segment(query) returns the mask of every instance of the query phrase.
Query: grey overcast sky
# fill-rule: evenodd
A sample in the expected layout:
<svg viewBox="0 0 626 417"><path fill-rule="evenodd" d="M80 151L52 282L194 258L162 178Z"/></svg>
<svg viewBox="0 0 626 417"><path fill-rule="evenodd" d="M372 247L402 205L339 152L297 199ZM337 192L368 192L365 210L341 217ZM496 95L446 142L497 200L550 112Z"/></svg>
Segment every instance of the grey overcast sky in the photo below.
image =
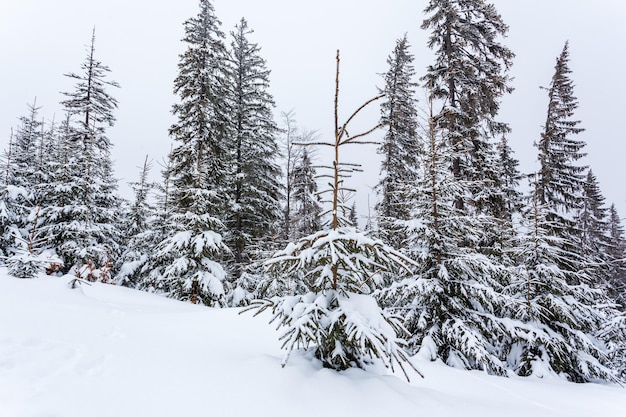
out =
<svg viewBox="0 0 626 417"><path fill-rule="evenodd" d="M134 181L145 154L158 161L166 155L172 143L166 132L173 120L169 112L173 102L172 83L177 71L178 55L182 50L183 21L197 13L198 0L0 0L0 147L6 147L11 129L36 96L43 117L60 119L61 91L70 91L73 83L62 74L79 71L92 28L96 27L96 56L112 69L111 78L121 84L122 89L109 91L119 100L116 126L109 130L121 193L129 198L127 182ZM510 28L509 36L502 41L517 54L513 69L515 92L504 99L499 119L511 124L513 131L509 139L524 172L531 172L535 167L536 153L532 145L539 136L546 112L547 96L539 87L548 85L554 70L554 63L566 40L570 41L572 75L580 105L577 115L586 131L578 136L587 142L585 164L592 166L608 203L615 202L622 217L626 216L626 139L624 130L626 85L621 79L626 62L626 0L493 0L494 4ZM432 58L426 44L427 34L420 29L427 0L323 0L309 1L265 0L215 0L213 5L227 35L243 16L255 32L250 39L260 45L271 74L271 90L277 105L275 114L278 121L281 112L294 109L300 128L318 131L322 139L332 135L332 111L335 53L340 48L342 57L341 114L346 115L375 94L386 66L386 59L398 38L407 32L415 57L416 72L421 76ZM353 180L359 191L357 207L361 215L367 212L367 194L373 206L374 196L368 187L375 184L378 168L375 147L352 148L346 155L349 162L367 162L363 173ZM364 128L376 122L378 110L374 108L359 121Z"/></svg>

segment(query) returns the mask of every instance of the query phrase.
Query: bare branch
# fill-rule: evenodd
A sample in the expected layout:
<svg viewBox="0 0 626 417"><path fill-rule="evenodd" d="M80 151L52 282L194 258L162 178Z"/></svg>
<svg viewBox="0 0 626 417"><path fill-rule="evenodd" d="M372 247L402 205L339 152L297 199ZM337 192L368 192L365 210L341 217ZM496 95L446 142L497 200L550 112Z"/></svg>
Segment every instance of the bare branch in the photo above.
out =
<svg viewBox="0 0 626 417"><path fill-rule="evenodd" d="M341 132L340 137L342 137L348 124L352 121L357 114L371 103L384 97L384 95L380 95L375 97L368 100L359 107L348 119L342 126L341 128ZM370 133L380 127L380 124L374 128L367 132ZM352 138L352 139L366 135L368 133L364 133L356 136Z"/></svg>
<svg viewBox="0 0 626 417"><path fill-rule="evenodd" d="M327 142L292 142L292 145L303 146L319 145L330 146L334 146L334 144Z"/></svg>
<svg viewBox="0 0 626 417"><path fill-rule="evenodd" d="M366 136L370 134L376 130L382 127L383 125L384 124L380 123L375 126L369 130L367 131L351 137L345 140L342 144L363 143L371 143L376 144L379 142L372 142L366 141L368 142L355 142L355 139Z"/></svg>

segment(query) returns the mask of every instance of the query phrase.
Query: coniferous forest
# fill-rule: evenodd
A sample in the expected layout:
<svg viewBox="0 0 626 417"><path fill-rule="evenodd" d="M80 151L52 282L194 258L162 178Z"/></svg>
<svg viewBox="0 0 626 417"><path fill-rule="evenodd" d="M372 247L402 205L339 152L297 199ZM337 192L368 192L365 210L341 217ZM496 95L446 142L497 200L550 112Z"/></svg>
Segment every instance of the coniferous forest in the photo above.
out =
<svg viewBox="0 0 626 417"><path fill-rule="evenodd" d="M76 276L76 283L98 281L159 294L183 301L219 308L242 307L245 313L269 312L280 331L286 363L292 350L307 349L326 367L339 370L381 362L389 367L399 366L407 376L415 371L409 357L418 354L459 368L480 370L497 375L542 376L551 372L574 382L626 380L626 234L615 206L605 200L592 168L580 162L585 153L584 122L576 119L577 101L568 42L564 44L545 87L545 115L540 136L534 139L539 168L534 172L521 172L508 139L512 129L498 116L502 98L513 91L510 71L515 54L504 42L509 27L488 0L430 0L423 13L421 28L429 34L427 47L435 58L427 68L414 68L415 49L404 35L390 50L377 94L355 108L340 108L341 52L336 57L333 137L327 138L299 128L292 111L277 116L262 48L250 40L251 29L244 18L226 34L210 0L200 0L197 14L184 21L184 51L178 58L178 75L173 81L171 152L155 165L147 156L132 186L134 197L130 202L120 196L110 151L116 139L107 132L116 123L116 75L99 59L95 29L84 57L67 76L74 84L61 101L64 117L49 123L35 101L24 110L3 154L0 187L0 255L11 276L28 280L40 273ZM363 168L351 160L348 148L374 143L382 161L376 186L377 200L365 224L358 223L350 174ZM366 121L363 130L351 126L371 108L377 108L378 118ZM321 148L332 150L328 159L316 151Z"/></svg>

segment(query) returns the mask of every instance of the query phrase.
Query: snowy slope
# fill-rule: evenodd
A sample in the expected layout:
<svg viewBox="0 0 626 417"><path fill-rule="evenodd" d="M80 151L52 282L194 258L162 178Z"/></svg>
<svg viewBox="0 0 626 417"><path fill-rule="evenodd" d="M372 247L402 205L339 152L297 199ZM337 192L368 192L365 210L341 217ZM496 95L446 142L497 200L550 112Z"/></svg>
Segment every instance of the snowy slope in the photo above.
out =
<svg viewBox="0 0 626 417"><path fill-rule="evenodd" d="M414 377L410 384L399 377L355 370L341 373L323 369L302 355L294 355L285 368L279 367L282 355L273 327L267 324L267 316L238 315L238 310L213 310L123 288L100 284L68 289L69 277L21 280L7 276L5 269L0 269L0 417L171 417L192 415L215 416L432 416L529 417L626 416L626 389L616 386L568 383L557 379L546 380L492 377L479 372L465 372L416 359L416 364L427 378Z"/></svg>

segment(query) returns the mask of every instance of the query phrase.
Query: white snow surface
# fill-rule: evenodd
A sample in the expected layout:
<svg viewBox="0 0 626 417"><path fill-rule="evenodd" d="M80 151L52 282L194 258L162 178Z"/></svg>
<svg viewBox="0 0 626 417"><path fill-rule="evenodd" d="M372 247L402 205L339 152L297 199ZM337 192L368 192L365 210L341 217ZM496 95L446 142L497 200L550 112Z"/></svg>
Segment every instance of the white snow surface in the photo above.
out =
<svg viewBox="0 0 626 417"><path fill-rule="evenodd" d="M410 384L399 375L384 375L375 371L351 370L340 373L323 368L307 354L294 354L284 369L280 365L283 356L274 326L268 323L269 315L238 314L240 309L210 309L116 286L95 283L70 290L70 277L45 277L23 280L8 276L5 268L0 268L0 417L173 417L189 415L232 416L351 416L516 417L626 416L626 388L615 385L569 383L555 377L537 378L501 378L474 371L464 371L416 357L413 362L425 375L424 380L413 374Z"/></svg>

